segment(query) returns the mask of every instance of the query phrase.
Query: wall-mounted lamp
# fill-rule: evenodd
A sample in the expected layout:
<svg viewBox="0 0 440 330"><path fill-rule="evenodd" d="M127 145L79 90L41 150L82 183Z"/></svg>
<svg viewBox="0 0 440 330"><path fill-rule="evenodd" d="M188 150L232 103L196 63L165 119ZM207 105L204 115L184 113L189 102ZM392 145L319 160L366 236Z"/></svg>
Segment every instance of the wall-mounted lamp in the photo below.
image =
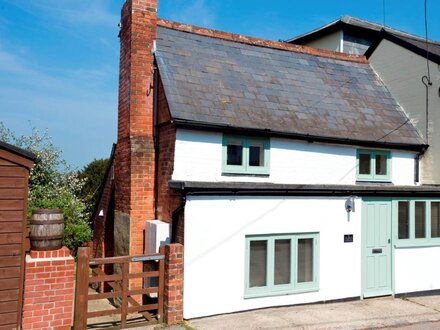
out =
<svg viewBox="0 0 440 330"><path fill-rule="evenodd" d="M345 201L345 209L347 213L354 212L355 212L355 197L351 196Z"/></svg>

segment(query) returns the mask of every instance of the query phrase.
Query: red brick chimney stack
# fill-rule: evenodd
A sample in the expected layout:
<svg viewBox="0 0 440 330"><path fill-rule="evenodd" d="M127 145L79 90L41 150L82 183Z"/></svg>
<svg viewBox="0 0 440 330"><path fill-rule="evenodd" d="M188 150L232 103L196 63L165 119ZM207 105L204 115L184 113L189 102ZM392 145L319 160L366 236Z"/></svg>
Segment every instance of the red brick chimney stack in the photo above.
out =
<svg viewBox="0 0 440 330"><path fill-rule="evenodd" d="M126 0L121 12L119 100L118 111L118 135L115 159L115 221L114 225L115 241L115 255L130 255L143 253L144 227L144 221L154 219L154 205L155 157L153 135L153 93L151 89L153 85L153 57L152 50L154 41L156 37L157 13L157 0Z"/></svg>

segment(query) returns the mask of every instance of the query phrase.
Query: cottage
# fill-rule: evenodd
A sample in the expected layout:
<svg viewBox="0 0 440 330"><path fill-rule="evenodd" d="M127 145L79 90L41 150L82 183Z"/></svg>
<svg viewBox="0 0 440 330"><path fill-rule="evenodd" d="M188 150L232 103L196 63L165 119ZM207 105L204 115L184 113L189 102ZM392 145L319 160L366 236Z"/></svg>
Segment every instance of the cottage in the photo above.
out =
<svg viewBox="0 0 440 330"><path fill-rule="evenodd" d="M428 147L401 107L364 57L248 37L157 19L155 0L126 1L122 11L120 82L118 120L118 141L114 158L115 207L113 228L115 255L143 253L145 223L155 218L169 224L172 241L184 243L184 317L189 318L266 307L440 289L440 266L430 261L440 256L440 189L419 184L418 160Z"/></svg>

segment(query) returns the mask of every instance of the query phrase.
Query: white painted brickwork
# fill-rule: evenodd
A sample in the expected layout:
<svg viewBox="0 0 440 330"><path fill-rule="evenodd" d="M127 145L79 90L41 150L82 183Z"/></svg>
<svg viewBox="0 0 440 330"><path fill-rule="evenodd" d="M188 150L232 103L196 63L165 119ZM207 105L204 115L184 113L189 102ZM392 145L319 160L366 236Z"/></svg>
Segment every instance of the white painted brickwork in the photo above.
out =
<svg viewBox="0 0 440 330"><path fill-rule="evenodd" d="M361 231L361 201L356 199L356 212L350 214L350 221L344 208L345 198L245 197L226 197L218 196L204 197L189 196L185 209L184 293L184 318L191 318L271 306L279 306L360 296L361 292L361 247L360 243ZM245 243L245 235L292 233L313 233L319 233L320 246L319 253L319 291L306 293L257 298L244 299ZM354 234L354 243L344 243L344 234Z"/></svg>
<svg viewBox="0 0 440 330"><path fill-rule="evenodd" d="M177 134L173 180L203 181L216 182L221 181L266 182L285 184L343 184L350 185L356 183L356 148L328 144L310 143L287 139L271 138L270 143L270 177L230 176L222 175L222 133L202 132L178 129ZM396 185L414 185L414 161L415 153L398 151L392 151L392 183Z"/></svg>

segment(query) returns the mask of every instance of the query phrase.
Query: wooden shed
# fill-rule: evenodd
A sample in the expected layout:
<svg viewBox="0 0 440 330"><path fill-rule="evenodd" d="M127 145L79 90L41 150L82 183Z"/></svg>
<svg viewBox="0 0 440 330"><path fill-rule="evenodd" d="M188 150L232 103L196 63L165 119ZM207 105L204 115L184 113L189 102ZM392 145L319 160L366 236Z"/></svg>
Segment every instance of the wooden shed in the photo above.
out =
<svg viewBox="0 0 440 330"><path fill-rule="evenodd" d="M0 329L8 329L19 328L21 323L25 253L26 227L26 215L28 192L28 184L29 172L35 161L35 155L31 153L0 141Z"/></svg>

